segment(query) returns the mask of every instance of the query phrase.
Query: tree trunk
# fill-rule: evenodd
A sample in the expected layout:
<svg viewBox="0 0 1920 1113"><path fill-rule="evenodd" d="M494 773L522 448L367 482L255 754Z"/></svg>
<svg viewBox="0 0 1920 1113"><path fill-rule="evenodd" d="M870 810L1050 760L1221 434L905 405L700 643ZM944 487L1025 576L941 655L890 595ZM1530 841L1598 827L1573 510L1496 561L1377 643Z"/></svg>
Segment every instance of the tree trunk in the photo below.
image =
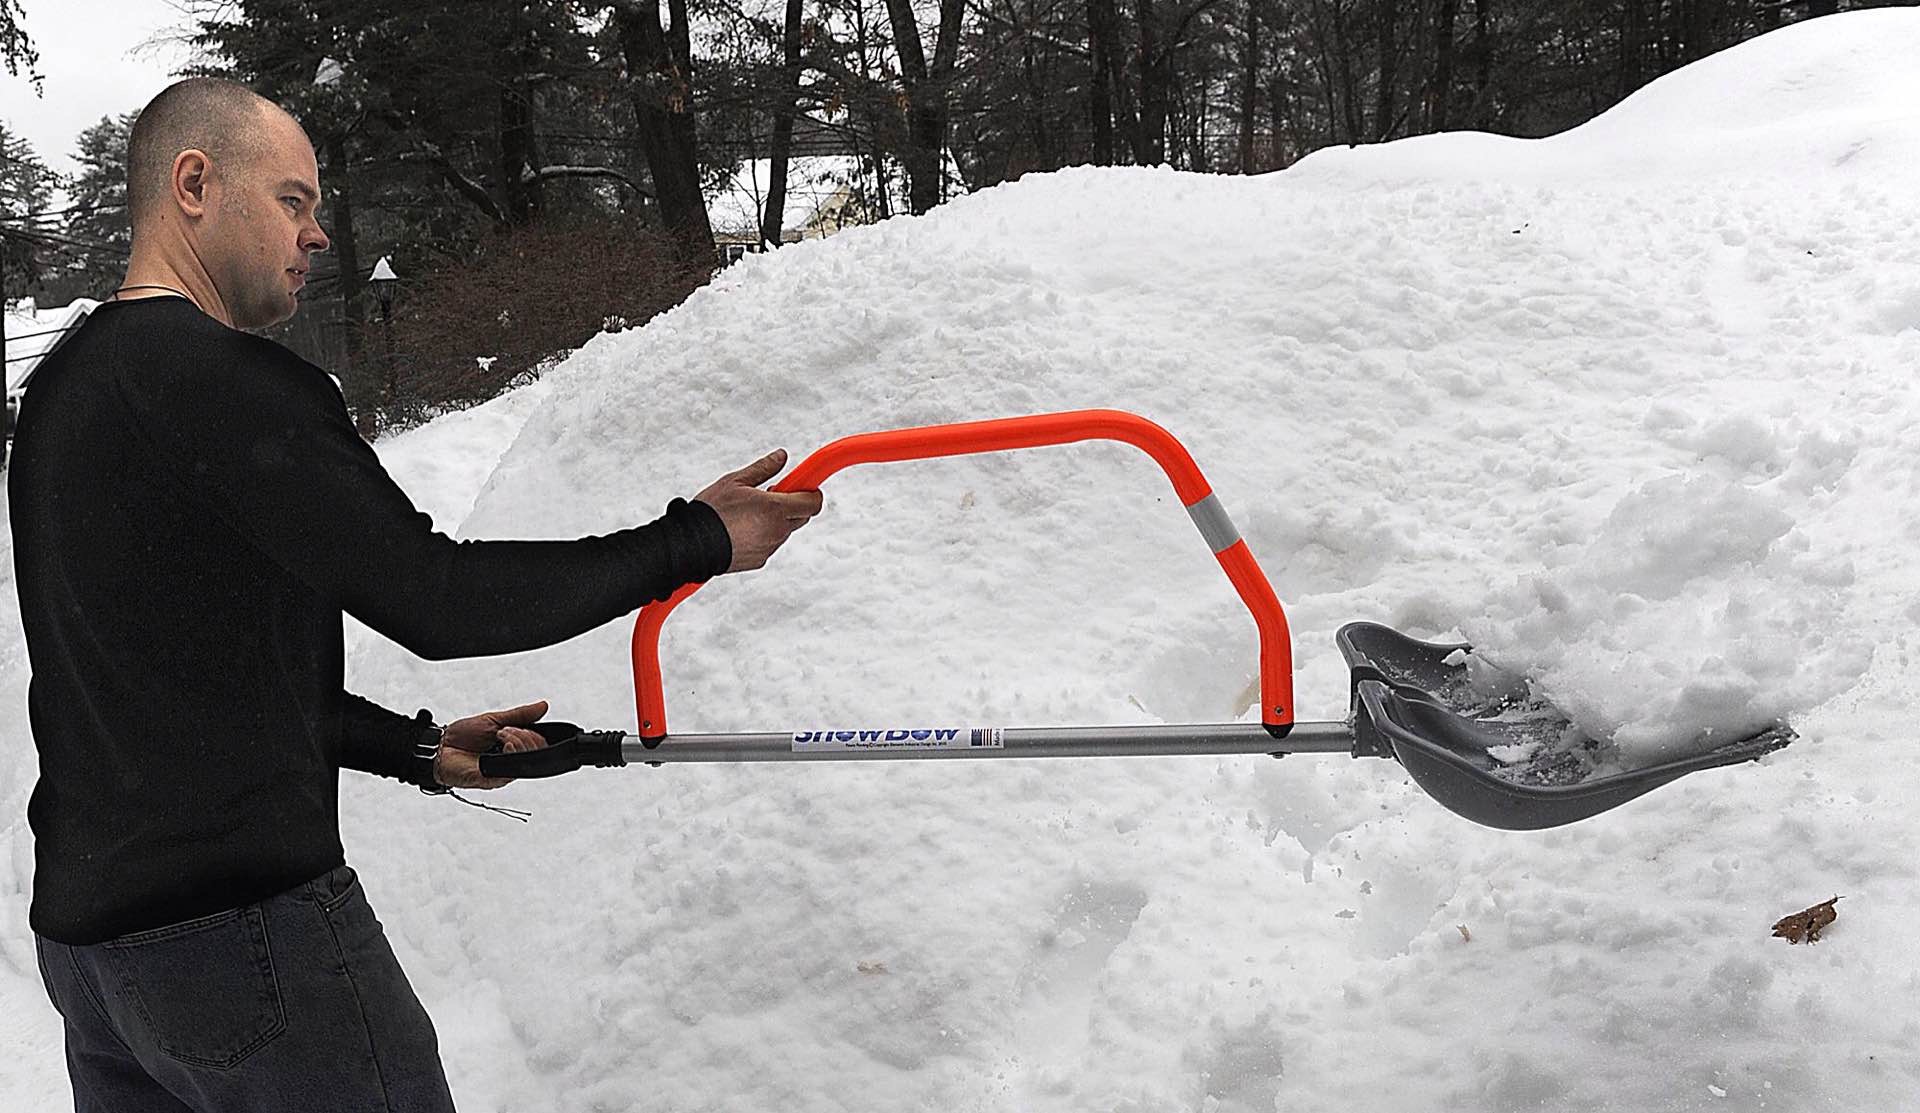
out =
<svg viewBox="0 0 1920 1113"><path fill-rule="evenodd" d="M1117 162L1120 153L1114 133L1117 128L1129 154L1137 162L1142 143L1132 90L1133 73L1140 68L1139 61L1125 46L1123 27L1115 0L1088 0L1090 37L1096 50L1093 98L1095 161L1104 166Z"/></svg>
<svg viewBox="0 0 1920 1113"><path fill-rule="evenodd" d="M500 171L508 219L513 226L524 227L534 222L542 208L543 189L536 175L538 163L534 142L531 97L523 79L510 79L504 83L501 92L499 135Z"/></svg>
<svg viewBox="0 0 1920 1113"><path fill-rule="evenodd" d="M783 83L780 102L774 114L770 156L771 160L767 198L762 216L760 233L763 245L780 246L783 241L785 204L792 134L797 107L801 69L801 26L803 14L802 0L787 0L783 33Z"/></svg>
<svg viewBox="0 0 1920 1113"><path fill-rule="evenodd" d="M909 206L914 215L925 213L940 203L943 192L942 174L949 119L949 83L956 59L964 0L940 0L938 32L931 66L925 56L912 0L887 0L887 7L906 95L907 138L902 157L908 176Z"/></svg>
<svg viewBox="0 0 1920 1113"><path fill-rule="evenodd" d="M532 67L528 52L525 0L508 0L504 37L498 57L503 71L498 76L500 91L498 122L499 169L506 214L511 225L522 228L534 222L541 206L541 186L533 171L539 169L535 146L533 108L528 76Z"/></svg>
<svg viewBox="0 0 1920 1113"><path fill-rule="evenodd" d="M1644 0L1626 0L1622 7L1617 96L1624 97L1638 88L1641 82L1646 38L1646 16L1643 5Z"/></svg>
<svg viewBox="0 0 1920 1113"><path fill-rule="evenodd" d="M1428 98L1428 130L1434 132L1447 130L1453 80L1454 54L1454 26L1457 13L1457 0L1440 0L1435 29L1436 60Z"/></svg>
<svg viewBox="0 0 1920 1113"><path fill-rule="evenodd" d="M1276 71L1271 77L1267 91L1268 105L1272 123L1272 149L1269 166L1275 169L1283 168L1290 164L1291 150L1287 144L1288 137L1297 135L1298 126L1295 117L1293 98L1289 96L1283 75Z"/></svg>
<svg viewBox="0 0 1920 1113"><path fill-rule="evenodd" d="M1395 106L1396 56L1395 31L1397 4L1388 0L1376 4L1377 86L1373 137L1376 142L1386 140L1392 132Z"/></svg>
<svg viewBox="0 0 1920 1113"><path fill-rule="evenodd" d="M1244 175L1256 173L1255 127L1259 87L1260 25L1256 0L1247 0L1245 7L1245 30L1240 93L1240 130L1238 142L1239 172Z"/></svg>
<svg viewBox="0 0 1920 1113"><path fill-rule="evenodd" d="M619 0L612 10L626 63L640 142L653 181L662 224L680 242L686 259L710 264L716 259L717 251L700 184L691 81L692 66L686 0L669 0L670 26L663 30L659 22L658 0Z"/></svg>
<svg viewBox="0 0 1920 1113"><path fill-rule="evenodd" d="M1493 113L1489 93L1491 83L1492 47L1488 6L1490 0L1475 0L1477 70L1475 78L1475 101L1478 117L1476 124L1480 130L1491 130Z"/></svg>
<svg viewBox="0 0 1920 1113"><path fill-rule="evenodd" d="M1359 45L1351 34L1344 0L1333 0L1334 26L1334 50L1337 58L1345 142L1350 145L1360 143L1365 135L1364 121L1359 88L1354 64Z"/></svg>
<svg viewBox="0 0 1920 1113"><path fill-rule="evenodd" d="M1060 168L1060 162L1054 157L1045 108L1047 101L1046 79L1041 73L1034 45L1036 36L1021 32L1022 75L1025 86L1025 124L1032 148L1032 156L1027 161L1028 166L1042 170L1055 170ZM1015 16L1015 28L1020 28L1013 6L1008 3L1009 14Z"/></svg>
<svg viewBox="0 0 1920 1113"><path fill-rule="evenodd" d="M346 362L342 376L347 404L357 414L370 418L379 400L380 383L372 367L362 358L366 307L364 303L365 281L361 274L354 215L352 177L344 136L337 133L327 136L323 144L329 168L324 180L329 193L331 251L339 269L339 291L346 328Z"/></svg>
<svg viewBox="0 0 1920 1113"><path fill-rule="evenodd" d="M1684 8L1685 22L1685 44L1681 59L1688 63L1704 58L1718 49L1723 31L1724 0L1688 0Z"/></svg>
<svg viewBox="0 0 1920 1113"><path fill-rule="evenodd" d="M1091 130L1092 162L1097 165L1112 165L1114 161L1113 128L1113 80L1111 60L1118 40L1117 16L1114 0L1087 0L1088 36L1092 70L1090 79L1088 108Z"/></svg>
<svg viewBox="0 0 1920 1113"><path fill-rule="evenodd" d="M1340 130L1340 101L1335 72L1334 55L1344 46L1336 41L1334 31L1324 18L1320 0L1313 0L1309 28L1309 38L1314 48L1310 55L1310 62L1317 78L1323 109L1318 115L1325 125L1324 141L1328 144L1343 142Z"/></svg>
<svg viewBox="0 0 1920 1113"><path fill-rule="evenodd" d="M1159 165L1165 162L1165 132L1172 92L1169 60L1160 41L1159 19L1153 0L1137 0L1139 79L1139 115L1134 136L1134 155L1137 165Z"/></svg>

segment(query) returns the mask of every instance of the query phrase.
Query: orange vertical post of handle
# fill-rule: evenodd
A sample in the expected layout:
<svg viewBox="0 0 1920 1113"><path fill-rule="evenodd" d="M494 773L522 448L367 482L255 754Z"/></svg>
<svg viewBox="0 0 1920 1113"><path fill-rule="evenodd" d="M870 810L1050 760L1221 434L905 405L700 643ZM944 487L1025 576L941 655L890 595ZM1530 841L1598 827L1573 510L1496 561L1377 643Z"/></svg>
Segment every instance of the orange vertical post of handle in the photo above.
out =
<svg viewBox="0 0 1920 1113"><path fill-rule="evenodd" d="M1261 720L1276 737L1283 736L1294 722L1290 634L1282 606L1244 540L1238 539L1206 480L1186 449L1164 428L1140 416L1122 411L1098 409L867 433L841 438L815 451L772 488L777 491L815 490L834 473L855 465L986 453L1102 439L1124 442L1142 449L1162 467L1180 498L1215 548L1214 554L1257 624L1260 650ZM646 741L667 735L661 668L658 655L659 639L667 616L702 585L689 583L665 600L644 607L635 622L632 649L639 736Z"/></svg>

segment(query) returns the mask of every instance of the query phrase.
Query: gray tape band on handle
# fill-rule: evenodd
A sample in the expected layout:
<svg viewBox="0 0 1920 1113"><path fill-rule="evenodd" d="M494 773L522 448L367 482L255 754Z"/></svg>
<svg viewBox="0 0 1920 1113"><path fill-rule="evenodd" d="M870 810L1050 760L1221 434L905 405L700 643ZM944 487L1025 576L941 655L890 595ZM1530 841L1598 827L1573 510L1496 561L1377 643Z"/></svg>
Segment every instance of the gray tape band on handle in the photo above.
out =
<svg viewBox="0 0 1920 1113"><path fill-rule="evenodd" d="M1242 540L1240 534L1215 493L1209 495L1187 507L1189 514L1213 552L1219 554Z"/></svg>

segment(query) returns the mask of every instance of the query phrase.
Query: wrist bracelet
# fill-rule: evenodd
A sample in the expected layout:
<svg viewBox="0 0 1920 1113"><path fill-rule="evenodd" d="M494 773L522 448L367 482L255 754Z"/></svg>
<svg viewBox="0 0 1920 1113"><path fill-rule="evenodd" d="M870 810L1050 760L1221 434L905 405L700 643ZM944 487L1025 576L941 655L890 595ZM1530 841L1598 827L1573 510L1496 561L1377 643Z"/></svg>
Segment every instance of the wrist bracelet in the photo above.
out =
<svg viewBox="0 0 1920 1113"><path fill-rule="evenodd" d="M418 785L423 793L436 795L448 793L450 788L439 783L435 771L435 762L443 734L443 728L434 724L431 712L423 707L416 714L413 720L416 730L413 757L417 765L422 771Z"/></svg>

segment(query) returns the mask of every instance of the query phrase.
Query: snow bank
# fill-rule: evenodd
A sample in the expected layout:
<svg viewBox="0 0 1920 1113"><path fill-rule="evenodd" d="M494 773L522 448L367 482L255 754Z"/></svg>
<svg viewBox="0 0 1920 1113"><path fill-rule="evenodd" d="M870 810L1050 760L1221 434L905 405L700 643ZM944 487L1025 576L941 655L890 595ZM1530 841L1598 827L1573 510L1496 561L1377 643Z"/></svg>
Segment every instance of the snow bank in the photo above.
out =
<svg viewBox="0 0 1920 1113"><path fill-rule="evenodd" d="M1755 734L1848 688L1867 667L1872 648L1862 637L1837 628L1832 616L1842 614L1842 590L1854 582L1848 562L1810 555L1810 540L1779 502L1739 483L1703 476L1668 475L1645 483L1622 498L1592 538L1564 547L1551 571L1524 576L1523 587L1462 624L1478 638L1478 655L1498 673L1525 678L1533 696L1561 708L1587 736L1612 742L1611 761L1629 769ZM1508 685L1488 675L1478 682L1499 689Z"/></svg>
<svg viewBox="0 0 1920 1113"><path fill-rule="evenodd" d="M1920 1075L1909 926L1920 916L1916 751L1907 742L1920 615L1920 385L1920 230L1911 165L1863 154L1839 167L1787 145L1772 172L1686 173L1656 88L1628 105L1662 167L1600 179L1575 160L1507 172L1469 135L1317 156L1293 171L1248 181L1124 169L1032 177L936 211L754 258L646 329L596 339L554 374L529 414L480 414L489 432L438 423L382 450L468 536L563 536L635 522L779 442L797 453L863 429L1101 405L1146 413L1188 443L1291 610L1302 718L1339 718L1347 688L1330 633L1355 618L1473 639L1630 746L1654 753L1694 729L1792 714L1803 740L1757 765L1699 774L1583 825L1527 835L1480 830L1430 803L1386 762L1305 757L635 769L517 785L496 795L537 813L529 828L361 777L342 785L348 848L440 1032L463 1108L528 1110L1475 1110L1906 1109ZM760 574L718 581L677 613L664 641L669 708L676 731L959 717L985 725L1248 718L1253 628L1152 464L1128 448L1093 446L855 470L829 483L827 512ZM557 716L609 728L631 724L624 622L534 655L429 665L365 634L350 644L350 682L376 699L456 713L550 697ZM1692 104L1704 84L1775 91L1770 120L1797 96L1768 69L1831 49L1863 72L1800 82L1807 105L1898 105L1920 13L1890 10L1796 26L1786 48L1748 46L1662 84ZM58 1021L39 1003L20 895L0 904L2 1105L47 1106L60 1091ZM1840 892L1840 919L1816 948L1768 939L1773 919ZM23 723L0 721L0 797L18 817L31 772ZM1883 112L1874 149L1909 150L1920 122ZM28 838L15 819L0 870L24 894ZM1605 150L1610 124L1516 151ZM1 639L0 682L24 704L18 636Z"/></svg>
<svg viewBox="0 0 1920 1113"><path fill-rule="evenodd" d="M1105 405L1156 417L1185 439L1241 520L1284 600L1305 611L1301 655L1313 658L1329 625L1432 592L1413 617L1462 631L1632 765L1735 737L1815 705L1851 684L1868 650L1832 597L1852 581L1846 556L1793 525L1844 476L1848 460L1791 465L1824 434L1782 390L1850 346L1861 327L1899 336L1916 288L1907 188L1920 173L1841 171L1780 147L1791 191L1769 178L1651 195L1640 178L1588 181L1585 166L1624 150L1691 158L1707 135L1734 135L1757 151L1841 112L1893 143L1920 135L1905 50L1920 50L1913 13L1886 11L1794 27L1671 76L1591 126L1520 146L1555 185L1516 187L1488 175L1479 136L1451 136L1318 156L1295 171L1250 181L1195 178L1164 171L1070 171L750 264L642 333L601 339L569 363L465 528L477 535L530 528L557 535L616 527L760 452L775 429L797 450L865 429ZM1096 449L876 470L830 483L828 518L763 582L725 587L676 618L670 667L691 677L755 676L755 693L688 707L691 724L734 725L909 712L1097 722L1242 718L1254 663L1243 620L1150 466L1123 449ZM939 630L921 670L880 670L850 692L810 678L865 674L870 646L913 643ZM798 655L778 639L729 636L771 606L817 637ZM1385 179L1429 176L1427 151L1446 154L1444 181L1387 189ZM1668 428L1670 410L1704 406L1709 428ZM1487 569L1510 561L1532 585L1515 594ZM1318 597L1350 591L1362 614L1322 609ZM1866 309L1805 321L1813 301Z"/></svg>
<svg viewBox="0 0 1920 1113"><path fill-rule="evenodd" d="M1920 69L1911 62L1920 47L1911 12L1887 7L1797 23L1735 46L1650 83L1584 126L1541 140L1523 140L1480 133L1452 133L1369 147L1321 150L1302 160L1289 174L1305 179L1405 184L1437 180L1529 181L1577 188L1592 183L1629 184L1654 179L1673 189L1672 179L1766 178L1776 186L1812 175L1827 179L1913 174L1920 165L1920 137L1912 123L1920 102Z"/></svg>

